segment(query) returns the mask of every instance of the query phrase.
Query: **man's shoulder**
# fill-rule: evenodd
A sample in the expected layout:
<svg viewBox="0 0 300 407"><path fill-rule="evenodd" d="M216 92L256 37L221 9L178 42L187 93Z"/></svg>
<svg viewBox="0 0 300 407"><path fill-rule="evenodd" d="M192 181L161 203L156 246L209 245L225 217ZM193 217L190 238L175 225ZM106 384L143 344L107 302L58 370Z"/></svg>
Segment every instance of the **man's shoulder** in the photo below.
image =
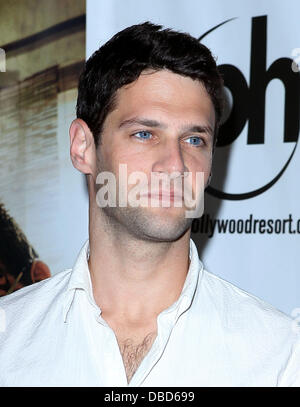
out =
<svg viewBox="0 0 300 407"><path fill-rule="evenodd" d="M65 287L68 282L69 276L73 269L66 269L48 278L41 281L24 287L16 291L11 294L4 296L0 298L0 305L6 305L15 304L18 302L28 301L32 302L35 297L40 297L41 295L45 295L49 294L54 296L61 288Z"/></svg>
<svg viewBox="0 0 300 407"><path fill-rule="evenodd" d="M202 278L197 291L197 310L194 314L196 318L202 318L201 322L204 330L210 334L210 342L217 348L225 349L229 358L231 351L232 360L237 359L258 373L263 372L277 375L277 382L279 386L292 386L299 385L300 377L299 369L300 357L300 332L296 321L267 302L218 276L206 270L203 270Z"/></svg>
<svg viewBox="0 0 300 407"><path fill-rule="evenodd" d="M276 308L268 302L224 279L204 269L202 284L203 283L205 287L205 295L208 296L228 324L240 324L249 328L262 330L267 329L275 330L281 329L291 331L293 321L291 317Z"/></svg>
<svg viewBox="0 0 300 407"><path fill-rule="evenodd" d="M49 278L25 287L11 294L0 298L0 365L5 369L10 369L14 376L20 367L20 359L26 364L26 359L29 364L34 360L38 363L39 358L42 353L46 351L53 341L53 333L59 322L63 322L63 307L65 295L67 291L71 270L65 270L56 274ZM6 374L0 374L0 380L1 384L6 382ZM8 373L7 378L10 377Z"/></svg>
<svg viewBox="0 0 300 407"><path fill-rule="evenodd" d="M41 314L53 304L59 302L59 297L63 295L67 288L67 287L72 269L67 269L56 274L44 280L25 287L8 295L0 298L0 311L5 315L7 324L13 323L13 325L19 321L28 317L31 319L38 314Z"/></svg>

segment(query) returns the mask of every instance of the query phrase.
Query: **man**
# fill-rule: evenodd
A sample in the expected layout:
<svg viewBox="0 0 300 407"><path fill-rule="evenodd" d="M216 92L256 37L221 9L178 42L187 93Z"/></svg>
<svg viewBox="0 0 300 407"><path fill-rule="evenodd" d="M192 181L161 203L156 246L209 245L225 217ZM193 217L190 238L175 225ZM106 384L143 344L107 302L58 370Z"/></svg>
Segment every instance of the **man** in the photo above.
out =
<svg viewBox="0 0 300 407"><path fill-rule="evenodd" d="M204 270L190 235L191 221L190 212L199 202L190 207L186 202L184 186L191 189L193 198L198 192L197 172L203 175L204 186L209 182L213 149L221 116L222 82L210 51L191 36L147 23L124 29L91 56L80 79L76 118L70 127L71 157L74 167L87 176L89 196L89 236L73 268L11 295L0 302L6 316L6 329L0 336L0 385L39 386L289 386L299 384L299 334L289 318L263 302ZM112 174L116 184L111 183L108 174ZM138 183L137 173L144 175ZM107 182L103 182L102 174L107 175Z"/></svg>
<svg viewBox="0 0 300 407"><path fill-rule="evenodd" d="M12 217L10 216L3 203L0 203L0 297L11 293L23 287L45 279L50 277L51 275L49 268L45 263L38 259L39 256L29 243L26 237Z"/></svg>

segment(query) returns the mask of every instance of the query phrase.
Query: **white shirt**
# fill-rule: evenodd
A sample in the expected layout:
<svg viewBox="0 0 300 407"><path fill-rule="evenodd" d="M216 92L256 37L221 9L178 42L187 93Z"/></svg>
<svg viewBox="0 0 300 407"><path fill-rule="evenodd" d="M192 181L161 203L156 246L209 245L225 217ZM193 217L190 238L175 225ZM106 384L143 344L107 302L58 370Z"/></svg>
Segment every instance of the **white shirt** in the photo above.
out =
<svg viewBox="0 0 300 407"><path fill-rule="evenodd" d="M131 380L128 386L300 386L300 338L290 318L257 298L204 270L199 258L195 244L190 240L190 266L181 295L173 305L159 314L157 319L158 333L156 339ZM87 260L88 252L88 241L82 249L72 270L63 271L44 281L31 285L0 299L1 316L5 315L6 325L0 334L0 386L107 386L122 387L128 385L122 359L114 332L101 316L101 311L94 301Z"/></svg>

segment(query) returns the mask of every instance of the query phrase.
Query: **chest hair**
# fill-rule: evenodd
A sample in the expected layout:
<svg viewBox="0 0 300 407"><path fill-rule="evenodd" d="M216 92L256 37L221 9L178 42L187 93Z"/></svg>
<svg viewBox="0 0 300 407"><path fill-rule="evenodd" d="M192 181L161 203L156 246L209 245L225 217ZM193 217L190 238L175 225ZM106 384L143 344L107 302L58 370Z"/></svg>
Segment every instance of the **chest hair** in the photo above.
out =
<svg viewBox="0 0 300 407"><path fill-rule="evenodd" d="M156 336L156 332L152 332L148 333L140 343L131 339L127 339L118 341L120 350L122 357L127 379L128 384L138 368L143 359L150 349L154 341Z"/></svg>

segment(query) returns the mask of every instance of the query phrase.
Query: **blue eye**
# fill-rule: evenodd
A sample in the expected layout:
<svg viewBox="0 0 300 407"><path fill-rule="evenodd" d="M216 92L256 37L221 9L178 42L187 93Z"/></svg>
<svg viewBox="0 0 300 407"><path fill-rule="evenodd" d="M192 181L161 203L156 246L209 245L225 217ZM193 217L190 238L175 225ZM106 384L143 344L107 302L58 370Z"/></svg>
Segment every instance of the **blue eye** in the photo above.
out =
<svg viewBox="0 0 300 407"><path fill-rule="evenodd" d="M203 141L201 137L196 136L192 136L185 140L186 143L188 139L192 141L188 144L190 144L194 146L199 146L203 144Z"/></svg>
<svg viewBox="0 0 300 407"><path fill-rule="evenodd" d="M143 140L147 140L151 138L152 136L152 134L150 132L146 131L140 131L136 133L132 136L134 136L138 138Z"/></svg>

